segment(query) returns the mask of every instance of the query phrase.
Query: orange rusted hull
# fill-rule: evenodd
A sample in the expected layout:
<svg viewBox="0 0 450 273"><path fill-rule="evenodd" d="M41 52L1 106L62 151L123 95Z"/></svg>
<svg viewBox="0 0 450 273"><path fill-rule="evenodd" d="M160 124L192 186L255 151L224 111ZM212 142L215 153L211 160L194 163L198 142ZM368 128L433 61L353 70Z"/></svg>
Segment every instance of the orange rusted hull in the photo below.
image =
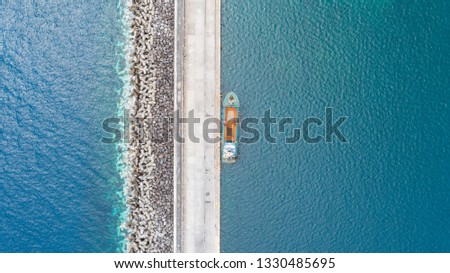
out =
<svg viewBox="0 0 450 273"><path fill-rule="evenodd" d="M224 140L230 142L236 142L237 136L237 125L236 127L237 121L237 113L236 108L227 107L226 109L225 107L225 122L224 120L225 125Z"/></svg>

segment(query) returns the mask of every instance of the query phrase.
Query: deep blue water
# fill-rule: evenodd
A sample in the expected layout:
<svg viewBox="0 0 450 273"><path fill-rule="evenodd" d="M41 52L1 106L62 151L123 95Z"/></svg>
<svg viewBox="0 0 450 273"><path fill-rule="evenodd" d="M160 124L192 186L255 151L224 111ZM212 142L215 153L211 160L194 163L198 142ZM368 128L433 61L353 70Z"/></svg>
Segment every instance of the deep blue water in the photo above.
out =
<svg viewBox="0 0 450 273"><path fill-rule="evenodd" d="M350 143L328 143L308 144L304 142L288 145L279 137L277 145L261 141L255 144L240 144L240 157L236 165L223 165L221 176L221 247L223 252L450 252L450 74L450 2L446 0L428 1L390 0L369 1L223 0L222 20L222 92L235 91L240 98L242 117L260 116L270 107L273 116L279 118L291 116L295 118L295 127L300 127L303 119L313 116L325 119L325 107L333 107L335 121L340 115L349 117L340 128ZM292 124L286 134L292 135ZM323 133L321 126L315 133Z"/></svg>
<svg viewBox="0 0 450 273"><path fill-rule="evenodd" d="M122 6L116 1L68 1L0 1L0 241L0 252L112 252L121 251L123 236L117 231L121 221L120 214L125 211L119 194L123 183L116 165L118 152L115 146L102 144L100 140L103 136L101 124L104 118L116 116L120 94L123 84L118 71L124 68L123 45Z"/></svg>

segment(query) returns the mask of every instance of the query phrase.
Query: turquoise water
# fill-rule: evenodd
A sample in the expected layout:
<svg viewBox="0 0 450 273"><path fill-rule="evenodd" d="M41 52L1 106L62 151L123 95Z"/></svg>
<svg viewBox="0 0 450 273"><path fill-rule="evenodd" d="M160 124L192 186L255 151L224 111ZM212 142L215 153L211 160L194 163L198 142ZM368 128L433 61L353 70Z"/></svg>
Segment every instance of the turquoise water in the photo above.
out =
<svg viewBox="0 0 450 273"><path fill-rule="evenodd" d="M124 52L123 5L117 1L37 1L0 1L0 225L0 252L114 252L122 250L124 237L119 228L125 208L121 194L123 182L119 174L121 166L117 162L120 156L115 146L102 144L102 122L104 118L117 116L123 87Z"/></svg>
<svg viewBox="0 0 450 273"><path fill-rule="evenodd" d="M328 143L308 144L304 142L287 145L279 137L277 145L261 141L255 144L241 144L238 164L222 166L221 183L221 247L223 252L450 252L450 143L448 135L450 131L450 39L450 2L444 0L434 1L294 1L222 0L222 91L235 91L241 102L241 115L261 117L269 107L276 118L295 117L295 125L288 126L287 134L291 136L293 127L299 127L305 118L313 116L325 119L325 107L332 107L335 120L340 116L349 116L340 129L350 143Z"/></svg>

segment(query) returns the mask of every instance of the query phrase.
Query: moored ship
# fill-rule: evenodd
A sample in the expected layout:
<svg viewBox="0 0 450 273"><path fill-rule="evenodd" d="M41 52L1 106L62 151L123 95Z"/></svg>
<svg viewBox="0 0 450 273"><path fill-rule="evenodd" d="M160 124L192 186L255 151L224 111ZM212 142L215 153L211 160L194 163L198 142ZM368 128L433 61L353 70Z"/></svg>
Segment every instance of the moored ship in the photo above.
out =
<svg viewBox="0 0 450 273"><path fill-rule="evenodd" d="M222 162L227 163L233 163L237 161L238 155L238 117L239 101L237 96L234 92L229 92L225 97L223 101L223 112L222 119L223 123L222 128Z"/></svg>

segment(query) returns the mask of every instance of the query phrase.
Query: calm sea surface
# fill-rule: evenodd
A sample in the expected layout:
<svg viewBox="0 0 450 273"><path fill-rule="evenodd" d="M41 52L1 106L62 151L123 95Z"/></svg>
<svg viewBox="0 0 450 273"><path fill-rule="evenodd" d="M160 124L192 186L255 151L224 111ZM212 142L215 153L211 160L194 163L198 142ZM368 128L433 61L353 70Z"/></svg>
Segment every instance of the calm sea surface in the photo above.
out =
<svg viewBox="0 0 450 273"><path fill-rule="evenodd" d="M236 165L223 165L221 177L221 248L226 252L450 252L450 41L450 2L446 0L426 1L392 0L360 1L222 0L222 91L235 91L241 100L241 117L261 117L268 108L276 118L295 117L294 125L288 125L286 135L293 135L293 127L300 127L304 119L312 116L325 119L325 107L333 107L334 121L341 116L349 116L340 129L350 143L339 143L335 137L333 143L307 144L303 141L296 144L284 144L284 134L272 131L278 138L278 144L270 144L262 140L255 144L240 145L240 157ZM315 129L314 133L323 134L323 126Z"/></svg>
<svg viewBox="0 0 450 273"><path fill-rule="evenodd" d="M118 153L115 145L105 145L100 142L102 135L101 121L105 118L117 115L119 99L123 83L118 73L123 67L123 41L122 6L116 1L37 1L0 1L0 212L0 252L113 252L121 250L123 237L118 231L124 209L120 192L122 184L117 165Z"/></svg>

